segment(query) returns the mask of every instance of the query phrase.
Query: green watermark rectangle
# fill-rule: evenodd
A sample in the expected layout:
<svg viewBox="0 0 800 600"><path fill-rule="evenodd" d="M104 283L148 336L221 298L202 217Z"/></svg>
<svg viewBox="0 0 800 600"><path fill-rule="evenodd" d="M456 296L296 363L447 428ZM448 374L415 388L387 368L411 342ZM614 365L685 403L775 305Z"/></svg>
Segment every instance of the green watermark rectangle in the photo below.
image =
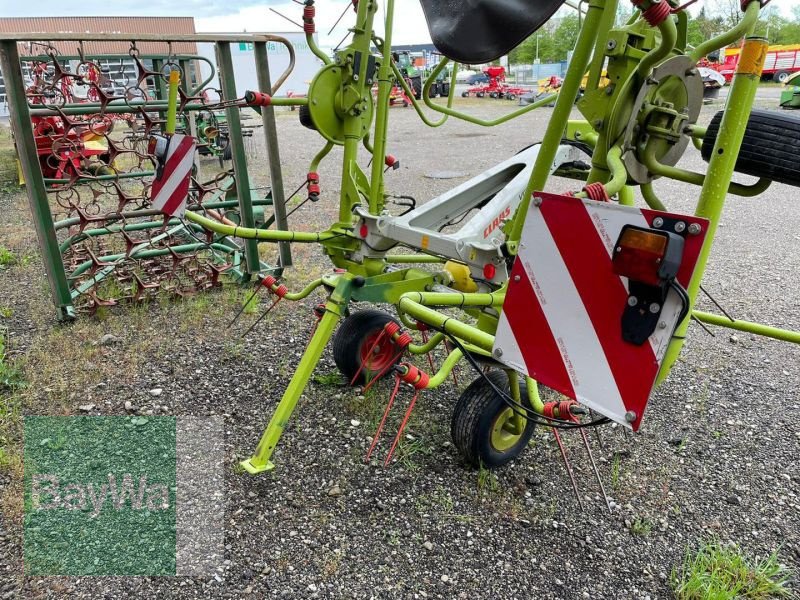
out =
<svg viewBox="0 0 800 600"><path fill-rule="evenodd" d="M24 569L26 575L173 575L176 571L176 521L177 499L176 470L176 418L165 416L62 417L30 416L24 418Z"/></svg>

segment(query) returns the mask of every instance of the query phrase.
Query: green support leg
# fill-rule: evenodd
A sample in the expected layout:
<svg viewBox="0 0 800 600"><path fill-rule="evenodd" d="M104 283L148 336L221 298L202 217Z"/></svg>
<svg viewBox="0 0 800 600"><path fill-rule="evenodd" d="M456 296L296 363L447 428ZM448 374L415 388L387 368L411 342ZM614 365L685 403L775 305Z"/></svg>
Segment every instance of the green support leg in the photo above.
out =
<svg viewBox="0 0 800 600"><path fill-rule="evenodd" d="M345 309L349 301L352 287L351 280L342 276L326 305L326 311L317 328L281 400L260 440L253 456L239 464L250 474L256 474L275 468L270 458L295 408L297 403L309 380L340 318L344 316Z"/></svg>
<svg viewBox="0 0 800 600"><path fill-rule="evenodd" d="M247 228L255 228L255 219L252 207L252 200L250 182L248 174L247 159L242 142L242 131L240 109L235 106L226 107L226 113L234 172L236 183L236 191L239 202L241 225ZM218 72L224 101L237 99L237 92L230 46L230 42L218 42L217 46ZM246 270L248 274L258 273L261 267L257 241L252 238L244 241L245 248Z"/></svg>
<svg viewBox="0 0 800 600"><path fill-rule="evenodd" d="M67 321L75 318L70 289L60 251L46 189L39 163L27 100L25 93L25 86L20 68L20 60L16 42L7 41L0 43L0 66L4 77L10 111L10 120L36 231L47 275L53 301L58 311L58 320Z"/></svg>

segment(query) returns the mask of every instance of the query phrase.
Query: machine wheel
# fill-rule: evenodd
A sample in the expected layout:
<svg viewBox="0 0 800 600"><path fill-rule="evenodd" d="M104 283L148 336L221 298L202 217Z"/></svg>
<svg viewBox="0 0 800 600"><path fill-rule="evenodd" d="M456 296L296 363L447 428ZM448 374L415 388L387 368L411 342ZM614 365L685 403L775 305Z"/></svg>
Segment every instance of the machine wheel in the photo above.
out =
<svg viewBox="0 0 800 600"><path fill-rule="evenodd" d="M517 98L516 94L512 93L509 93L505 95L506 99L507 99L512 101L517 99Z"/></svg>
<svg viewBox="0 0 800 600"><path fill-rule="evenodd" d="M483 98L485 94L483 93L485 92L477 92L476 95L476 97L481 98Z"/></svg>
<svg viewBox="0 0 800 600"><path fill-rule="evenodd" d="M232 160L232 146L230 140L228 140L226 144L222 153L222 157L223 161L227 161Z"/></svg>
<svg viewBox="0 0 800 600"><path fill-rule="evenodd" d="M470 97L469 96L469 92L465 91L460 95L464 98Z"/></svg>
<svg viewBox="0 0 800 600"><path fill-rule="evenodd" d="M787 71L779 71L774 73L772 77L773 81L783 84L789 77L790 73Z"/></svg>
<svg viewBox="0 0 800 600"><path fill-rule="evenodd" d="M310 109L308 105L300 105L298 112L300 123L305 127L311 130L317 131L317 129L313 121L311 114Z"/></svg>
<svg viewBox="0 0 800 600"><path fill-rule="evenodd" d="M368 366L361 369L358 378L354 383L366 383L376 374L392 364L399 362L400 349L393 341L383 338L378 345L373 348L375 342L381 334L386 324L397 320L381 310L367 309L352 313L342 322L334 336L332 350L335 363L348 382L352 381L362 364L366 363L371 348L372 352Z"/></svg>
<svg viewBox="0 0 800 600"><path fill-rule="evenodd" d="M517 415L483 377L479 377L466 388L457 402L453 413L451 425L451 434L454 445L458 448L467 463L474 467L494 468L502 466L520 455L527 446L535 428L535 423L529 420L521 424ZM494 370L486 376L499 388L507 392L510 390L507 376L504 371Z"/></svg>
<svg viewBox="0 0 800 600"><path fill-rule="evenodd" d="M752 110L746 129L742 145L735 167L737 172L800 187L800 164L797 159L800 154L800 116L789 113L763 110ZM701 153L704 160L710 159L716 141L723 112L721 111L715 115L707 129L703 142Z"/></svg>
<svg viewBox="0 0 800 600"><path fill-rule="evenodd" d="M496 92L491 92L490 94L490 98L495 99L497 99L499 96L500 95Z"/></svg>

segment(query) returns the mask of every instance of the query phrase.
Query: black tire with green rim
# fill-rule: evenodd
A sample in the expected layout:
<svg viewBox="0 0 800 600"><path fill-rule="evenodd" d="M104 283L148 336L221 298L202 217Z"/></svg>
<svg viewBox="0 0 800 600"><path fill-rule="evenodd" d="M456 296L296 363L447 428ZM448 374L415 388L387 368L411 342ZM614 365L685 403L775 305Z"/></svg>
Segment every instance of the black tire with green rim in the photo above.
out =
<svg viewBox="0 0 800 600"><path fill-rule="evenodd" d="M398 322L390 315L382 311L369 309L353 312L340 325L334 336L332 350L335 363L349 384L358 373L355 384L368 382L374 375L383 370L389 371L388 366L400 361L400 348L385 336L380 341L377 346L373 346L388 322ZM365 367L361 368L371 348L371 359Z"/></svg>
<svg viewBox="0 0 800 600"><path fill-rule="evenodd" d="M740 173L770 179L776 182L800 187L800 162L797 157L800 153L800 115L772 110L753 109L745 130L743 142L736 161L735 170ZM701 153L704 160L709 161L714 150L714 146L718 135L723 112L721 111L716 114L707 128L703 141ZM724 148L717 151L724 152Z"/></svg>
<svg viewBox="0 0 800 600"><path fill-rule="evenodd" d="M457 402L453 412L451 427L451 434L453 442L468 464L474 467L497 468L516 458L524 451L535 429L535 423L530 420L525 421L523 426L503 399L483 377L479 377L466 388ZM486 376L498 388L509 394L510 388L506 372L497 370L491 372ZM521 398L525 398L524 385L521 385Z"/></svg>

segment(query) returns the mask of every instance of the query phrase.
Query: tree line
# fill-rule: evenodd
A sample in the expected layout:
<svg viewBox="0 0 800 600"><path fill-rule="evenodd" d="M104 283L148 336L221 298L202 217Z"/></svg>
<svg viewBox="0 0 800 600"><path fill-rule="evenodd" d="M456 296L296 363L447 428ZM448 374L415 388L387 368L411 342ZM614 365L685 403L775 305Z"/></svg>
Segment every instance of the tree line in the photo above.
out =
<svg viewBox="0 0 800 600"><path fill-rule="evenodd" d="M579 19L576 13L572 10L560 13L552 22L533 34L509 54L509 64L533 64L537 56L541 63L550 63L566 61L576 42L579 30ZM735 26L742 18L739 0L707 0L697 13L690 17L688 29L688 44L695 46ZM800 5L792 6L790 16L783 16L775 5L768 5L762 12L760 23L756 34L766 37L771 45L782 44L800 44ZM617 16L617 25L625 24L633 13L633 7L627 3L620 5Z"/></svg>

